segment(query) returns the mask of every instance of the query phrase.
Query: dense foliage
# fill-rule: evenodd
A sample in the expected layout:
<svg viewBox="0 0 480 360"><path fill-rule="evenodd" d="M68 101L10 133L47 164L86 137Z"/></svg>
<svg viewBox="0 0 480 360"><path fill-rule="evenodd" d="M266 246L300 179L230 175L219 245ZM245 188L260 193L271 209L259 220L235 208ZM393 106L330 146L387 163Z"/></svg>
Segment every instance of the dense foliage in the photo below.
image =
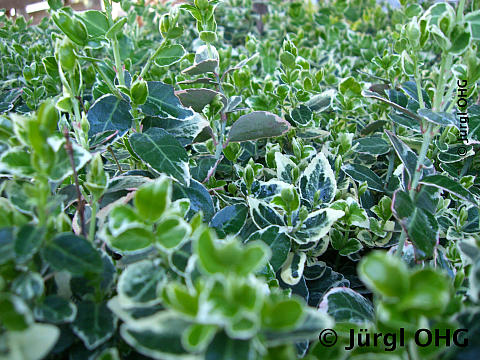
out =
<svg viewBox="0 0 480 360"><path fill-rule="evenodd" d="M478 358L480 351L480 225L478 205L480 197L480 131L479 78L480 2L461 0L455 5L404 0L397 10L371 0L304 1L198 0L174 6L122 0L120 4L127 15L113 18L111 0L104 0L105 11L74 12L59 0L49 0L51 17L32 27L22 18L0 17L0 359L286 359L401 359ZM418 329L452 333L458 329L467 329L468 346L417 346L414 338ZM382 342L348 350L350 332L364 329L373 334L404 331L404 347ZM318 340L323 329L335 329L339 339L333 347Z"/></svg>

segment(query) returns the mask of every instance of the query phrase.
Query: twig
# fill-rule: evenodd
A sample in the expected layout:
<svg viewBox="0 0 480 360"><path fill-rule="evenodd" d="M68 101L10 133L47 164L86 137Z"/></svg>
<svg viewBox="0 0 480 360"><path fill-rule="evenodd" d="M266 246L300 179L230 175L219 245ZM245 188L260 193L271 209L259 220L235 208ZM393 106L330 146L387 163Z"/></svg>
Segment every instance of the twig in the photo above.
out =
<svg viewBox="0 0 480 360"><path fill-rule="evenodd" d="M73 149L72 144L70 141L68 129L65 128L64 135L66 140L65 147L67 153L69 157L70 163L72 167L76 190L78 203L77 207L77 211L79 215L80 221L81 232L83 236L87 236L85 224L84 209L84 202L81 193L78 178L78 176L75 165Z"/></svg>
<svg viewBox="0 0 480 360"><path fill-rule="evenodd" d="M205 179L203 182L204 184L208 182L211 177L212 177L215 172L218 165L223 159L223 155L221 155L217 161L215 163L213 167L209 170Z"/></svg>
<svg viewBox="0 0 480 360"><path fill-rule="evenodd" d="M118 161L118 160L115 155L113 149L112 150L111 146L107 146L107 150L109 151L113 158L117 166L120 173L123 173L123 171L119 162Z"/></svg>

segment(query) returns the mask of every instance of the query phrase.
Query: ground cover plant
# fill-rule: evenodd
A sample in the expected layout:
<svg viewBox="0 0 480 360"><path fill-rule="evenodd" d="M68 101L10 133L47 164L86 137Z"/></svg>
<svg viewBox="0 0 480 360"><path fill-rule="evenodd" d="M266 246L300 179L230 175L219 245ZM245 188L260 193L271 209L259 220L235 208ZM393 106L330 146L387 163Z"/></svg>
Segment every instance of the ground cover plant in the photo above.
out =
<svg viewBox="0 0 480 360"><path fill-rule="evenodd" d="M75 12L58 0L49 0L50 16L34 27L21 18L0 17L0 359L350 359L477 359L480 353L480 280L479 159L480 129L479 78L480 2L461 0L453 4L402 0L398 9L374 0L313 2L303 1L197 0L176 5L124 0L119 3L127 15L112 18L112 0L104 0L105 11Z"/></svg>

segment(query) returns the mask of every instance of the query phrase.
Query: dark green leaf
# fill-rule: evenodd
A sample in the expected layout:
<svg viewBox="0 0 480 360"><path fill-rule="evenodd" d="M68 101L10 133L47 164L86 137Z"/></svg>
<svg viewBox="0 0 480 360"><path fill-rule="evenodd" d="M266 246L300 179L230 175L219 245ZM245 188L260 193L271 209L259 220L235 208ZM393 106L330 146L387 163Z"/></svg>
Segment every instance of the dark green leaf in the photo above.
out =
<svg viewBox="0 0 480 360"><path fill-rule="evenodd" d="M323 153L319 152L309 163L299 180L300 186L300 191L303 198L313 205L315 196L315 193L319 192L319 199L324 203L329 203L334 199L336 191L336 182L334 173L327 159Z"/></svg>
<svg viewBox="0 0 480 360"><path fill-rule="evenodd" d="M117 320L114 314L110 310L105 303L95 303L91 301L84 301L78 304L78 313L72 325L72 328L74 332L83 342L87 349L92 350L109 339L113 334L115 330Z"/></svg>
<svg viewBox="0 0 480 360"><path fill-rule="evenodd" d="M187 107L191 107L195 111L201 113L204 107L212 102L212 101L217 95L221 97L221 100L226 107L227 103L227 99L220 93L216 91L210 89L202 88L191 88L193 89L188 89L177 91L176 90L175 94L180 100L183 106Z"/></svg>
<svg viewBox="0 0 480 360"><path fill-rule="evenodd" d="M100 254L92 245L89 241L82 237L77 236L71 233L64 233L58 235L48 242L42 250L42 256L53 268L60 271L65 270L73 274L78 275L97 274L101 273L103 266Z"/></svg>
<svg viewBox="0 0 480 360"><path fill-rule="evenodd" d="M295 123L296 124L301 126L305 126L309 124L313 119L313 113L311 109L307 106L303 105L300 105L300 106L294 109L290 112L290 116Z"/></svg>
<svg viewBox="0 0 480 360"><path fill-rule="evenodd" d="M55 295L49 295L44 299L42 303L36 306L34 313L37 320L56 324L72 322L75 318L77 313L77 307L71 302L59 296Z"/></svg>
<svg viewBox="0 0 480 360"><path fill-rule="evenodd" d="M477 203L473 195L458 182L453 180L446 176L442 175L431 175L422 178L419 182L427 185L436 187L449 192L465 200L477 205Z"/></svg>
<svg viewBox="0 0 480 360"><path fill-rule="evenodd" d="M20 264L24 263L32 258L41 245L43 241L45 234L45 229L40 227L27 224L20 228L18 232L15 240L14 249L16 258L16 262Z"/></svg>
<svg viewBox="0 0 480 360"><path fill-rule="evenodd" d="M118 130L121 137L132 125L133 118L130 113L131 107L128 102L113 95L108 94L99 98L88 111L87 115L87 119L90 125L89 136L91 137L96 134L111 130Z"/></svg>
<svg viewBox="0 0 480 360"><path fill-rule="evenodd" d="M250 241L259 240L263 241L271 248L272 252L272 256L270 262L275 272L279 270L282 266L286 260L291 246L291 240L284 230L278 226L273 225L257 231L249 236L246 242Z"/></svg>
<svg viewBox="0 0 480 360"><path fill-rule="evenodd" d="M190 177L188 165L188 154L180 143L171 135L164 130L159 128L151 128L143 133L135 133L130 136L129 140L132 148L139 158L140 158L155 170L160 173L164 173L173 177L183 184L188 186L190 182Z"/></svg>
<svg viewBox="0 0 480 360"><path fill-rule="evenodd" d="M185 54L185 50L182 45L178 44L171 44L173 45L164 46L157 55L154 60L156 65L161 66L169 66L178 62L183 58Z"/></svg>
<svg viewBox="0 0 480 360"><path fill-rule="evenodd" d="M453 114L442 112L433 112L432 110L428 109L419 109L418 112L419 115L422 116L428 121L437 125L444 126L454 126L458 128L459 128L459 124L458 121Z"/></svg>
<svg viewBox="0 0 480 360"><path fill-rule="evenodd" d="M358 293L351 289L346 287L337 287L328 291L323 297L318 309L332 316L336 322L344 322L362 324L374 321L375 315L374 309L371 302Z"/></svg>
<svg viewBox="0 0 480 360"><path fill-rule="evenodd" d="M289 123L275 114L264 111L256 111L246 115L242 115L232 126L229 133L229 140L232 142L238 142L261 139L261 138L276 137L282 135L290 129Z"/></svg>
<svg viewBox="0 0 480 360"><path fill-rule="evenodd" d="M184 198L188 198L190 201L190 208L187 216L190 217L199 211L203 211L203 219L206 221L210 221L212 218L215 212L212 199L208 191L202 184L197 181L192 179L189 187L176 183L173 184L173 199L175 200Z"/></svg>
<svg viewBox="0 0 480 360"><path fill-rule="evenodd" d="M193 115L192 110L186 108L181 104L179 99L175 95L173 86L157 81L148 81L148 88L149 92L146 103L139 107L142 112L147 115L160 117L164 118L185 119Z"/></svg>
<svg viewBox="0 0 480 360"><path fill-rule="evenodd" d="M0 265L4 264L15 257L14 249L14 237L13 228L2 228L0 231Z"/></svg>
<svg viewBox="0 0 480 360"><path fill-rule="evenodd" d="M381 138L377 136L372 136L370 137L361 138L356 140L352 143L352 147L356 145L355 152L368 154L376 156L377 155L381 155L386 154L390 150L390 146L386 141Z"/></svg>
<svg viewBox="0 0 480 360"><path fill-rule="evenodd" d="M130 265L124 270L119 279L117 288L119 301L123 307L129 307L150 306L160 302L160 292L167 278L164 270L159 264L149 260L145 260Z"/></svg>
<svg viewBox="0 0 480 360"><path fill-rule="evenodd" d="M233 234L237 234L242 228L246 220L248 212L248 207L243 204L237 204L235 205L227 206L215 214L209 224L210 227L215 229L219 237L223 238L227 235Z"/></svg>
<svg viewBox="0 0 480 360"><path fill-rule="evenodd" d="M381 192L385 192L384 188L384 184L381 178L377 175L370 169L364 165L356 164L349 164L342 167L343 171L354 180L360 183L366 181L368 188L377 191Z"/></svg>
<svg viewBox="0 0 480 360"><path fill-rule="evenodd" d="M439 231L439 226L433 214L428 211L417 206L412 202L408 193L401 191L397 191L395 194L393 203L394 209L394 215L402 224L407 233L409 239L415 246L418 252L419 258L432 257L434 249L438 241Z"/></svg>

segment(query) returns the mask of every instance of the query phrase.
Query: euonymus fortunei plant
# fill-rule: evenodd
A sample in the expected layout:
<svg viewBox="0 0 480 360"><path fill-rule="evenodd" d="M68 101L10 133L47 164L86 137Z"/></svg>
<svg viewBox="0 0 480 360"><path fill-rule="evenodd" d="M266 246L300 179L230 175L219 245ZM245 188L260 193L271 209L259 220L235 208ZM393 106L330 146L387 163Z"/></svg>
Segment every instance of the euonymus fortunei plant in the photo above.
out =
<svg viewBox="0 0 480 360"><path fill-rule="evenodd" d="M478 206L480 194L478 149L480 144L479 79L480 2L460 0L456 3L401 0L398 8L371 0L300 1L200 0L162 4L125 0L103 0L103 10L74 11L60 0L49 0L49 16L36 25L0 14L0 359L347 359L462 359L479 353L480 224ZM418 336L419 331L440 336L440 344ZM368 333L381 336L368 343L355 340ZM125 14L114 18L113 2L117 2ZM332 330L336 333L333 346L323 335ZM463 334L446 344L446 334Z"/></svg>

